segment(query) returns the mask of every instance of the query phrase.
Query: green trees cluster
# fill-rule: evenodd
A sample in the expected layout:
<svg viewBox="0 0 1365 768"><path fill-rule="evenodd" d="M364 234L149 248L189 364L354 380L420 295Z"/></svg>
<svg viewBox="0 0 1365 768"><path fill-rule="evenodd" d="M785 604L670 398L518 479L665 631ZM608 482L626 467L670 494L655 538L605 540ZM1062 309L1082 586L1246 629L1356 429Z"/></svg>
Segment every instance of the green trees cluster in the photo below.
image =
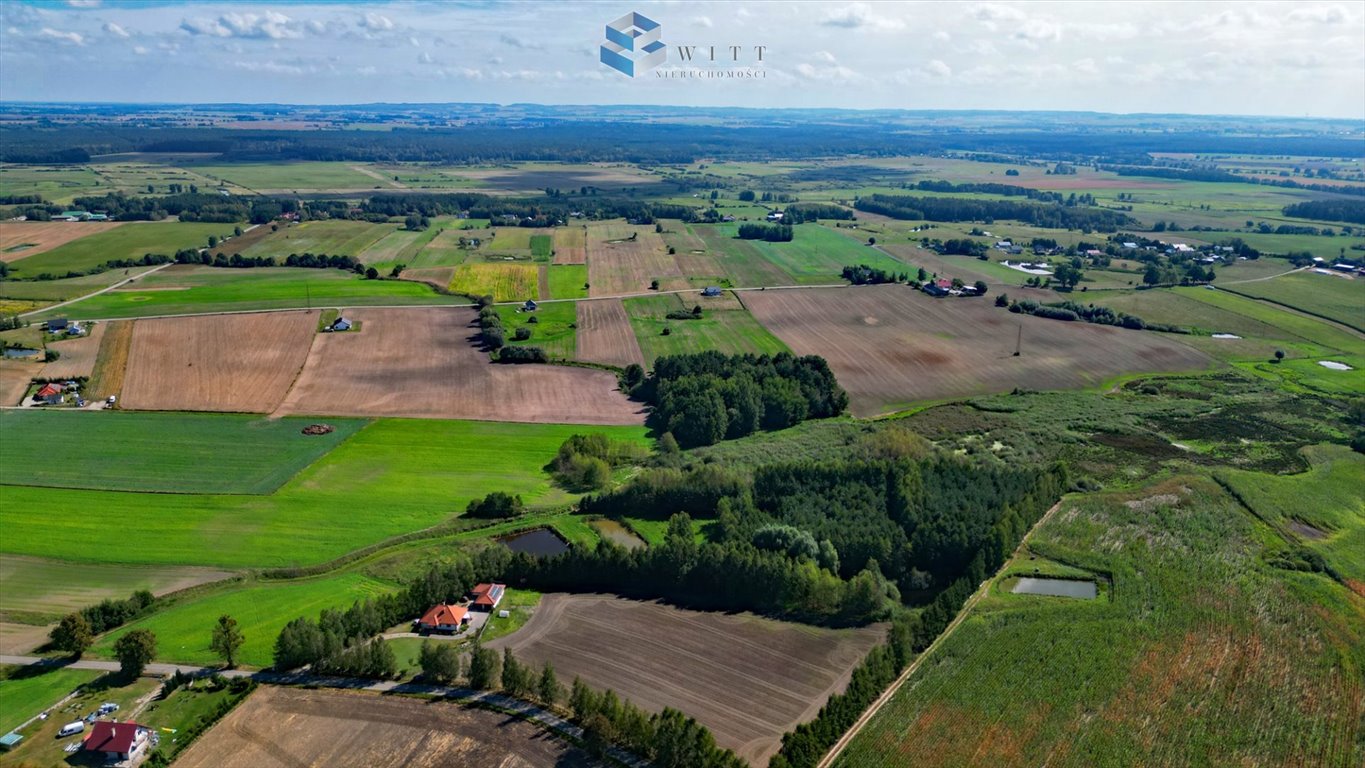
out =
<svg viewBox="0 0 1365 768"><path fill-rule="evenodd" d="M500 316L495 307L485 304L479 311L478 319L481 331L480 336L482 343L491 350L498 350L504 347L506 340L505 333Z"/></svg>
<svg viewBox="0 0 1365 768"><path fill-rule="evenodd" d="M418 661L422 677L427 680L441 684L448 684L464 676L465 672L459 650L454 644L446 642L432 642L424 639L419 651Z"/></svg>
<svg viewBox="0 0 1365 768"><path fill-rule="evenodd" d="M922 220L944 222L1014 220L1039 227L1061 229L1083 229L1102 232L1111 232L1134 222L1127 214L1112 210L1063 204L981 199L875 194L860 198L855 203L855 209L903 220Z"/></svg>
<svg viewBox="0 0 1365 768"><path fill-rule="evenodd" d="M148 590L137 590L128 599L119 600L107 599L95 605L86 607L63 618L50 634L50 640L55 648L78 656L88 647L91 638L147 614L156 602L156 598ZM78 641L84 637L84 644Z"/></svg>
<svg viewBox="0 0 1365 768"><path fill-rule="evenodd" d="M148 664L155 658L157 647L156 637L150 630L138 629L127 633L116 641L113 648L114 654L120 665L120 673L126 678L134 678L142 674Z"/></svg>
<svg viewBox="0 0 1365 768"><path fill-rule="evenodd" d="M738 226L737 235L738 239L755 240L763 240L769 242L791 242L794 237L794 230L792 226L783 224L771 225L756 223L745 223Z"/></svg>
<svg viewBox="0 0 1365 768"><path fill-rule="evenodd" d="M355 643L320 659L313 665L312 670L321 674L378 679L390 679L396 677L398 673L396 658L390 646L381 636L361 642Z"/></svg>
<svg viewBox="0 0 1365 768"><path fill-rule="evenodd" d="M647 458L648 450L637 442L612 440L600 433L583 435L574 434L561 445L553 462L553 468L556 479L567 488L574 490L602 490L610 485L612 468L640 463Z"/></svg>
<svg viewBox="0 0 1365 768"><path fill-rule="evenodd" d="M808 418L825 418L842 414L849 401L823 358L782 353L773 356L731 355L710 351L702 353L659 357L650 376L626 391L633 396L655 406L650 420L662 431L671 433L682 447L702 446L747 435L759 430L776 430L792 426Z"/></svg>
<svg viewBox="0 0 1365 768"><path fill-rule="evenodd" d="M508 364L545 364L551 360L543 348L534 346L502 346L498 351L496 362ZM517 329L521 331L526 329Z"/></svg>
<svg viewBox="0 0 1365 768"><path fill-rule="evenodd" d="M846 266L842 269L841 276L846 280L855 285L895 283L908 282L908 273L894 273L864 265Z"/></svg>
<svg viewBox="0 0 1365 768"><path fill-rule="evenodd" d="M504 519L519 516L524 510L524 504L520 495L513 495L499 491L494 491L479 499L471 500L467 506L465 512L466 517L485 519Z"/></svg>
<svg viewBox="0 0 1365 768"><path fill-rule="evenodd" d="M1330 221L1338 221L1365 225L1365 200L1345 199L1336 199L1332 200L1314 200L1297 203L1286 206L1282 209L1283 214L1291 217Z"/></svg>
<svg viewBox="0 0 1365 768"><path fill-rule="evenodd" d="M619 744L646 759L657 768L742 768L747 764L731 752L717 747L709 730L681 712L668 708L657 714L649 715L630 702L621 700L613 691L596 692L575 678L569 693L569 703L573 718L584 729L590 751L600 755L610 743Z"/></svg>
<svg viewBox="0 0 1365 768"><path fill-rule="evenodd" d="M1188 334L1189 330L1180 326L1164 323L1149 323L1139 317L1093 304L1083 304L1072 301L1055 302L1044 304L1031 300L1021 300L1009 304L1009 311L1013 312L1066 321L1082 321L1096 324L1117 326L1133 330L1148 330L1171 333Z"/></svg>

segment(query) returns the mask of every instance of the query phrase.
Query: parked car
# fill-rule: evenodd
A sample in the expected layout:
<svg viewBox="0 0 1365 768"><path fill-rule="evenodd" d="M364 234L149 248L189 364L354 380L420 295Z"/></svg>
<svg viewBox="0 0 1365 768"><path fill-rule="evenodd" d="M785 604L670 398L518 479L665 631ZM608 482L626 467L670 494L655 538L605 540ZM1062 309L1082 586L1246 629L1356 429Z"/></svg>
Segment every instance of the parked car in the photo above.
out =
<svg viewBox="0 0 1365 768"><path fill-rule="evenodd" d="M76 721L65 725L58 731L57 738L70 736L85 731L85 721Z"/></svg>
<svg viewBox="0 0 1365 768"><path fill-rule="evenodd" d="M110 395L105 402L109 405L114 405L116 402L116 395Z"/></svg>
<svg viewBox="0 0 1365 768"><path fill-rule="evenodd" d="M99 707L98 714L103 715L117 711L120 707L118 703L106 702Z"/></svg>

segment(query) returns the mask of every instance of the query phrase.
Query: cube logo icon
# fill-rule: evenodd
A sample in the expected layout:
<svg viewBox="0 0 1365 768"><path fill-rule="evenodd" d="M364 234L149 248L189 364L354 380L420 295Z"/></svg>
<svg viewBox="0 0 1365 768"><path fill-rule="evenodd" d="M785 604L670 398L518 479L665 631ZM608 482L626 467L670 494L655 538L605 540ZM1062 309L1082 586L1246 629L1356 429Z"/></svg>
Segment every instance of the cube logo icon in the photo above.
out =
<svg viewBox="0 0 1365 768"><path fill-rule="evenodd" d="M660 24L636 12L631 12L607 24L605 28L605 40L600 47L600 62L629 77L635 77L662 64L666 56L666 45L660 40L661 28Z"/></svg>

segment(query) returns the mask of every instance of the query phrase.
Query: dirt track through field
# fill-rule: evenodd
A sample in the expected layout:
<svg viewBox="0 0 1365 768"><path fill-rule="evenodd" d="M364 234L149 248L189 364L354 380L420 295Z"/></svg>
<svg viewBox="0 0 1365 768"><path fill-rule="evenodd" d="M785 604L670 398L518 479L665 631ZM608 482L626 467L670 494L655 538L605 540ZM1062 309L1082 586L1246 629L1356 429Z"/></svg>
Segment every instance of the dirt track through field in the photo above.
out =
<svg viewBox="0 0 1365 768"><path fill-rule="evenodd" d="M1192 370L1210 367L1212 359L1164 334L1018 315L994 306L990 298L932 298L902 286L875 286L844 289L744 293L744 302L757 319L798 353L824 356L851 399L851 410L857 416L869 416L915 402L1007 391L1014 389L1060 389L1093 386L1122 373ZM1022 356L1012 356L1022 326Z"/></svg>
<svg viewBox="0 0 1365 768"><path fill-rule="evenodd" d="M812 719L830 695L844 688L853 668L885 635L882 627L835 631L741 615L691 611L610 596L547 594L525 628L488 644L493 648L511 647L520 659L538 665L550 659L561 679L581 678L593 688L609 689L649 711L660 711L667 705L692 716L711 730L720 746L734 750L753 765L762 766L779 749L782 734L801 722Z"/></svg>
<svg viewBox="0 0 1365 768"><path fill-rule="evenodd" d="M270 412L281 402L305 360L319 319L317 310L274 313L193 317L174 319L139 320L135 324L120 404L128 409L251 412Z"/></svg>
<svg viewBox="0 0 1365 768"><path fill-rule="evenodd" d="M121 222L4 222L0 227L0 262L11 262L49 251L61 245L120 226ZM30 245L30 247L9 250L23 245Z"/></svg>
<svg viewBox="0 0 1365 768"><path fill-rule="evenodd" d="M618 391L615 375L608 371L549 365L508 365L491 363L473 341L478 332L474 310L462 307L346 310L346 316L361 323L361 331L319 335L294 386L276 412L281 415L391 416L490 420L543 423L638 424L644 420L641 408Z"/></svg>
<svg viewBox="0 0 1365 768"><path fill-rule="evenodd" d="M582 301L577 303L576 359L581 360L625 367L632 363L644 365L643 355L622 301L618 299L596 301Z"/></svg>
<svg viewBox="0 0 1365 768"><path fill-rule="evenodd" d="M188 749L175 763L179 768L292 768L299 766L387 768L401 766L419 768L585 768L598 765L589 755L527 722L492 711L464 707L454 703L355 692L314 690L263 686Z"/></svg>

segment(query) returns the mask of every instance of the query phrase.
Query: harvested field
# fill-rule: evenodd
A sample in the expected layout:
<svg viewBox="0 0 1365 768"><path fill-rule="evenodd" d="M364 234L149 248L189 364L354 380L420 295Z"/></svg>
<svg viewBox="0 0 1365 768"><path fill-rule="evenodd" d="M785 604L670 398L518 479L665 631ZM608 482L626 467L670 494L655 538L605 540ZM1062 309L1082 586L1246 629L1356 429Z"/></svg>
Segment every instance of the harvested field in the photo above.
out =
<svg viewBox="0 0 1365 768"><path fill-rule="evenodd" d="M104 399L122 391L132 339L134 322L130 321L112 321L99 324L105 327L104 336L95 361L87 389L91 398Z"/></svg>
<svg viewBox="0 0 1365 768"><path fill-rule="evenodd" d="M88 377L92 374L103 339L108 327L109 323L98 323L93 326L85 336L56 342L49 345L49 349L60 353L60 359L44 365L39 376L50 379L74 377Z"/></svg>
<svg viewBox="0 0 1365 768"><path fill-rule="evenodd" d="M153 567L73 562L8 554L0 560L0 614L17 614L58 619L64 614L109 599L123 599L136 590L146 589L156 595L162 595L230 578L234 572L219 569L175 566Z"/></svg>
<svg viewBox="0 0 1365 768"><path fill-rule="evenodd" d="M50 250L66 243L120 226L120 222L7 222L0 229L0 262L11 262Z"/></svg>
<svg viewBox="0 0 1365 768"><path fill-rule="evenodd" d="M652 280L660 280L660 290L687 288L688 284L675 259L669 255L661 237L651 227L612 222L593 227L588 234L590 296L606 296L648 291Z"/></svg>
<svg viewBox="0 0 1365 768"><path fill-rule="evenodd" d="M52 627L48 625L37 625L6 622L0 621L0 654L9 655L24 655L43 645L48 641L49 633Z"/></svg>
<svg viewBox="0 0 1365 768"><path fill-rule="evenodd" d="M41 368L31 363L14 360L0 359L0 406L10 406L17 405L27 390L32 378L38 375Z"/></svg>
<svg viewBox="0 0 1365 768"><path fill-rule="evenodd" d="M175 763L181 768L294 768L298 766L361 766L379 768L389 766L485 768L584 768L599 765L584 752L529 722L491 711L464 707L454 703L345 691L304 689L266 686L259 689L189 748Z"/></svg>
<svg viewBox="0 0 1365 768"><path fill-rule="evenodd" d="M346 314L364 325L361 333L319 335L297 381L276 413L471 419L544 423L639 424L643 418L640 408L618 391L615 376L607 371L544 365L495 365L473 342L477 329L472 308L351 309Z"/></svg>
<svg viewBox="0 0 1365 768"><path fill-rule="evenodd" d="M255 412L270 412L281 401L308 355L318 321L318 311L268 313L140 320L134 326L121 405L129 409Z"/></svg>
<svg viewBox="0 0 1365 768"><path fill-rule="evenodd" d="M423 267L405 269L401 275L401 279L425 283L430 285L439 290L447 290L454 276L455 267Z"/></svg>
<svg viewBox="0 0 1365 768"><path fill-rule="evenodd" d="M459 247L459 240L469 234L467 231L449 227L438 232L435 237L425 244L411 260L408 266L420 268L439 266L453 266L462 263L467 255L467 251Z"/></svg>
<svg viewBox="0 0 1365 768"><path fill-rule="evenodd" d="M1045 390L1093 386L1122 373L1192 370L1208 367L1212 359L1164 334L1012 314L985 299L933 298L899 285L836 289L748 292L743 299L755 317L799 354L816 354L825 357L850 398L854 415L869 416L915 402L1024 388ZM1019 327L1023 328L1022 356L1013 357Z"/></svg>
<svg viewBox="0 0 1365 768"><path fill-rule="evenodd" d="M550 659L562 680L580 677L593 688L610 689L651 712L670 706L692 716L711 730L720 746L734 750L753 765L764 765L777 750L783 733L814 717L829 695L843 690L852 670L883 637L882 628L831 630L765 619L746 614L704 613L604 595L547 594L525 628L489 644L493 648L511 647L520 659L538 665Z"/></svg>
<svg viewBox="0 0 1365 768"><path fill-rule="evenodd" d="M620 366L624 366L634 363L643 365L643 356L622 301L618 299L577 302L577 359Z"/></svg>
<svg viewBox="0 0 1365 768"><path fill-rule="evenodd" d="M586 264L587 259L586 240L587 226L567 226L554 228L554 264Z"/></svg>
<svg viewBox="0 0 1365 768"><path fill-rule="evenodd" d="M475 296L492 295L496 301L519 301L530 298L539 298L538 271L534 265L509 263L467 263L455 267L449 288L452 292Z"/></svg>

